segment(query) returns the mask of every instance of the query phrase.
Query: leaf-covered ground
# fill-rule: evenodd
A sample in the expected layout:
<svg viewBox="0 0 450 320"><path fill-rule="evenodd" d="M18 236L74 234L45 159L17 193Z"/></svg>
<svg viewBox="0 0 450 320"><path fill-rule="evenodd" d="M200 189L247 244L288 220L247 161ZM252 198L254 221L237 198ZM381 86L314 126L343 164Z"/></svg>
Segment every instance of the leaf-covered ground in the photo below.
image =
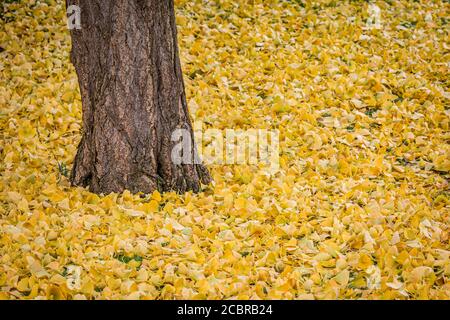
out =
<svg viewBox="0 0 450 320"><path fill-rule="evenodd" d="M449 234L449 42L449 5L447 1L375 1L381 12L381 29L368 28L369 3L361 1L244 1L216 0L176 1L180 45L191 116L204 122L205 128L280 129L280 172L270 177L257 165L211 165L215 183L199 194L132 195L128 192L100 197L80 188L70 188L67 178L81 133L81 106L76 76L69 60L70 39L63 1L3 1L0 29L0 124L1 131L0 192L0 297L11 299L73 298L78 299L144 298L157 299L192 298L308 299L345 298L384 299L448 299L450 295Z"/></svg>

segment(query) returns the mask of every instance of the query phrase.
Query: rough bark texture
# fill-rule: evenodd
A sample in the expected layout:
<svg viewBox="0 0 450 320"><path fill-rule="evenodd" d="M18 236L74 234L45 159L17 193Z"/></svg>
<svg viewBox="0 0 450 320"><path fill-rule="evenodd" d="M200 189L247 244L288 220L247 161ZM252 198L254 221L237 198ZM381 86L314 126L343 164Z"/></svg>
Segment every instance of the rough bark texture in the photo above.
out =
<svg viewBox="0 0 450 320"><path fill-rule="evenodd" d="M172 148L176 142L170 141L173 130L182 128L189 129L193 140L192 128L188 112L178 50L173 0L67 0L67 5L78 5L81 9L81 30L71 29L72 41L71 59L77 72L81 93L83 109L83 134L74 163L71 175L71 184L78 186L89 186L90 191L98 193L120 192L127 189L133 192L150 192L156 189L161 191L174 190L180 192L191 190L198 192L201 183L210 183L210 176L204 165L192 164L175 165L171 160Z"/></svg>

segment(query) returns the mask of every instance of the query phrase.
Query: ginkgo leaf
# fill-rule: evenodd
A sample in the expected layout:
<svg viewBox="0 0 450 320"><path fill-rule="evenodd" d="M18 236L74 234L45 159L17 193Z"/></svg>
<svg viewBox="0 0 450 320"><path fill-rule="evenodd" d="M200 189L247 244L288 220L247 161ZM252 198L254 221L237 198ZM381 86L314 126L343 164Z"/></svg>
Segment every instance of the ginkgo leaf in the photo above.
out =
<svg viewBox="0 0 450 320"><path fill-rule="evenodd" d="M256 163L228 163L224 161L207 165L215 181L196 194L154 191L150 194L114 193L99 196L84 188L71 187L69 178L82 130L82 108L78 80L70 59L71 40L63 1L32 1L6 1L2 8L7 19L0 24L0 139L0 299L448 299L450 295L448 280L450 274L448 242L450 159L449 135L448 50L446 10L429 1L376 1L370 3L351 1L299 1L175 0L181 63L193 127L201 121L200 135L209 130L279 130L279 161L277 170L270 171L260 158ZM214 140L217 134L197 141L205 154L231 142ZM380 7L380 30L370 25L369 9L372 4Z"/></svg>

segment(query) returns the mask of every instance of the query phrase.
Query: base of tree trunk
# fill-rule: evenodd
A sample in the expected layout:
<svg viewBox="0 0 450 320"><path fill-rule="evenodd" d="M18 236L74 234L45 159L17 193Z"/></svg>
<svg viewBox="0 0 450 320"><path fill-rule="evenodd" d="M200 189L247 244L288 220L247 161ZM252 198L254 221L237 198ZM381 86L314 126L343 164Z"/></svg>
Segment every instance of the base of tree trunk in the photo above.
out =
<svg viewBox="0 0 450 320"><path fill-rule="evenodd" d="M97 193L121 192L126 189L134 193L139 192L149 193L154 190L183 192L191 190L198 192L202 183L206 184L212 181L207 169L201 164L195 164L195 148L190 152L191 162L180 164L174 163L171 158L172 151L177 142L172 140L172 133L178 129L188 130L193 142L193 132L188 112L178 51L173 0L140 0L118 1L90 0L67 0L67 5L78 5L81 9L81 30L71 29L72 41L71 59L78 75L83 107L83 133L70 178L72 185L88 187L90 191Z"/></svg>

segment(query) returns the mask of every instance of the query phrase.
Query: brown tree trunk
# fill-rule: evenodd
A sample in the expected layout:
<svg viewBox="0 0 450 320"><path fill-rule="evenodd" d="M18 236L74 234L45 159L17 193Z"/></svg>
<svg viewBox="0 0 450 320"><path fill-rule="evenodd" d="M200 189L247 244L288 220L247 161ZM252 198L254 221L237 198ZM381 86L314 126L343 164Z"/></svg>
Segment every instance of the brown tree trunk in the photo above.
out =
<svg viewBox="0 0 450 320"><path fill-rule="evenodd" d="M72 43L71 59L78 75L83 107L83 133L71 174L71 185L89 187L91 192L100 193L120 192L127 189L133 192L150 192L156 189L161 191L174 190L180 192L191 190L198 192L201 183L210 183L210 175L202 164L189 163L177 164L171 160L172 149L177 142L172 141L171 136L175 129L187 129L193 141L193 132L188 112L178 50L173 0L67 0L67 6L76 5L81 8L81 29L71 29ZM194 160L194 149L190 156Z"/></svg>

